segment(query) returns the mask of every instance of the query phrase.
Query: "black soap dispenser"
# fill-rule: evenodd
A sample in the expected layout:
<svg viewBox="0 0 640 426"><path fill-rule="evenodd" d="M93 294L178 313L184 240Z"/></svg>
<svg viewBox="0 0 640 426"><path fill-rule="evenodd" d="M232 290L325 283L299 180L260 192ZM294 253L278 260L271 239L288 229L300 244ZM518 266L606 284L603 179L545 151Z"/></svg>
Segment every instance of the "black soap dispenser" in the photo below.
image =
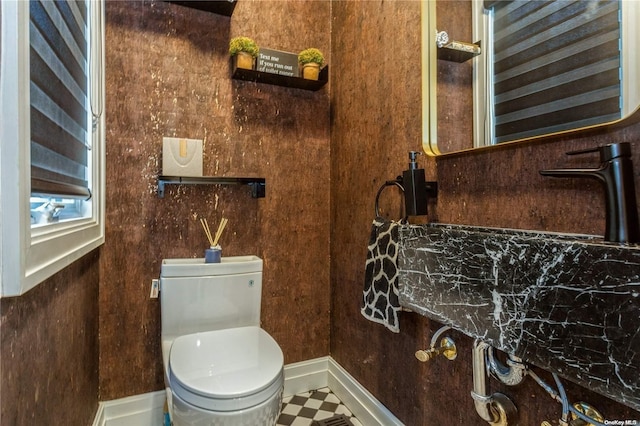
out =
<svg viewBox="0 0 640 426"><path fill-rule="evenodd" d="M403 171L402 180L402 184L404 188L405 206L405 211L407 216L427 215L427 184L425 180L425 170L418 168L416 159L420 152L410 150L409 155L410 161L408 170Z"/></svg>

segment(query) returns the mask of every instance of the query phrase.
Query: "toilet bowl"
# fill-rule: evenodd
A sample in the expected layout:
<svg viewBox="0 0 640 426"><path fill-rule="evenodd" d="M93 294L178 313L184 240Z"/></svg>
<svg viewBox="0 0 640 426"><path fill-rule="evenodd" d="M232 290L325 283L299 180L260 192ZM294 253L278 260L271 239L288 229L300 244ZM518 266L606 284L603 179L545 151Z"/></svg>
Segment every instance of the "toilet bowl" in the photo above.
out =
<svg viewBox="0 0 640 426"><path fill-rule="evenodd" d="M284 383L284 359L282 351L274 339L264 330L259 327L259 315L262 260L253 256L223 259L223 265L210 267L194 264L193 259L163 261L161 280L162 336L162 353L170 415L173 426L260 426L275 425L280 413Z"/></svg>
<svg viewBox="0 0 640 426"><path fill-rule="evenodd" d="M261 425L274 424L280 412L284 379L283 368L283 355L280 348L270 335L257 326L244 327L190 334L178 337L172 343L169 350L167 368L172 396L174 425Z"/></svg>

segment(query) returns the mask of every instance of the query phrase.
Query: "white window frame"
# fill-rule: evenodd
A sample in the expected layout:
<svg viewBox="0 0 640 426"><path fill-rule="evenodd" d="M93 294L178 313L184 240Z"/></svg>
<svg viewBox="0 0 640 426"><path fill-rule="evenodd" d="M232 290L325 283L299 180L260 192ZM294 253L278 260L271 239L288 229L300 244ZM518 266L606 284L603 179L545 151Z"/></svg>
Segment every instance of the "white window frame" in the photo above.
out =
<svg viewBox="0 0 640 426"><path fill-rule="evenodd" d="M472 32L473 40L482 40L483 53L474 59L473 76L474 132L474 147L480 147L494 144L493 116L493 97L491 80L493 73L491 64L493 63L490 35L493 31L491 13L484 10L484 0L472 0ZM637 41L640 36L640 2L633 0L621 0L621 6L622 10L621 15L622 40L627 41L622 43L622 92L621 119L615 122L623 120L639 109L640 103L640 57L637 53ZM566 134L580 129L572 129L561 132ZM614 123L603 123L605 125Z"/></svg>
<svg viewBox="0 0 640 426"><path fill-rule="evenodd" d="M21 295L104 243L105 140L104 97L105 90L104 73L104 13L103 0L90 1L91 53L94 63L91 70L91 84L93 108L101 113L94 126L91 156L92 217L32 228L30 221L30 126L29 17L29 1L13 0L3 1L1 5L0 92L0 297L16 296Z"/></svg>

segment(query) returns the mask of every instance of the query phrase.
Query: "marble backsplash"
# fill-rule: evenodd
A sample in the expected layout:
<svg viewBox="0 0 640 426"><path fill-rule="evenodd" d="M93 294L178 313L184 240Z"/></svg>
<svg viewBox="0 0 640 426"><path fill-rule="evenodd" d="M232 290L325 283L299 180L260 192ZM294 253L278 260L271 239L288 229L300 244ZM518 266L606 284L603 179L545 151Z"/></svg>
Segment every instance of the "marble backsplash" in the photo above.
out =
<svg viewBox="0 0 640 426"><path fill-rule="evenodd" d="M403 226L399 256L400 302L402 306L455 328L474 338L482 339L500 350L517 355L532 364L551 371L633 408L640 409L640 247L605 243L592 237L433 224Z"/></svg>

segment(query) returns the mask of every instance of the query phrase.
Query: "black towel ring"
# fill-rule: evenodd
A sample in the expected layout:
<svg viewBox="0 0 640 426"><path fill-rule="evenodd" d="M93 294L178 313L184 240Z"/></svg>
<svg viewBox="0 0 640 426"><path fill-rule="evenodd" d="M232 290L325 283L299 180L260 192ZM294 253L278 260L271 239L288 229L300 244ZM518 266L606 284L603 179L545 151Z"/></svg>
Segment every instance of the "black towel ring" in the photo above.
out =
<svg viewBox="0 0 640 426"><path fill-rule="evenodd" d="M392 181L386 181L379 189L376 195L375 202L375 213L376 217L380 217L379 212L379 198L381 194L384 189L390 186L397 186L404 194L404 188L401 182L400 178L397 179Z"/></svg>

